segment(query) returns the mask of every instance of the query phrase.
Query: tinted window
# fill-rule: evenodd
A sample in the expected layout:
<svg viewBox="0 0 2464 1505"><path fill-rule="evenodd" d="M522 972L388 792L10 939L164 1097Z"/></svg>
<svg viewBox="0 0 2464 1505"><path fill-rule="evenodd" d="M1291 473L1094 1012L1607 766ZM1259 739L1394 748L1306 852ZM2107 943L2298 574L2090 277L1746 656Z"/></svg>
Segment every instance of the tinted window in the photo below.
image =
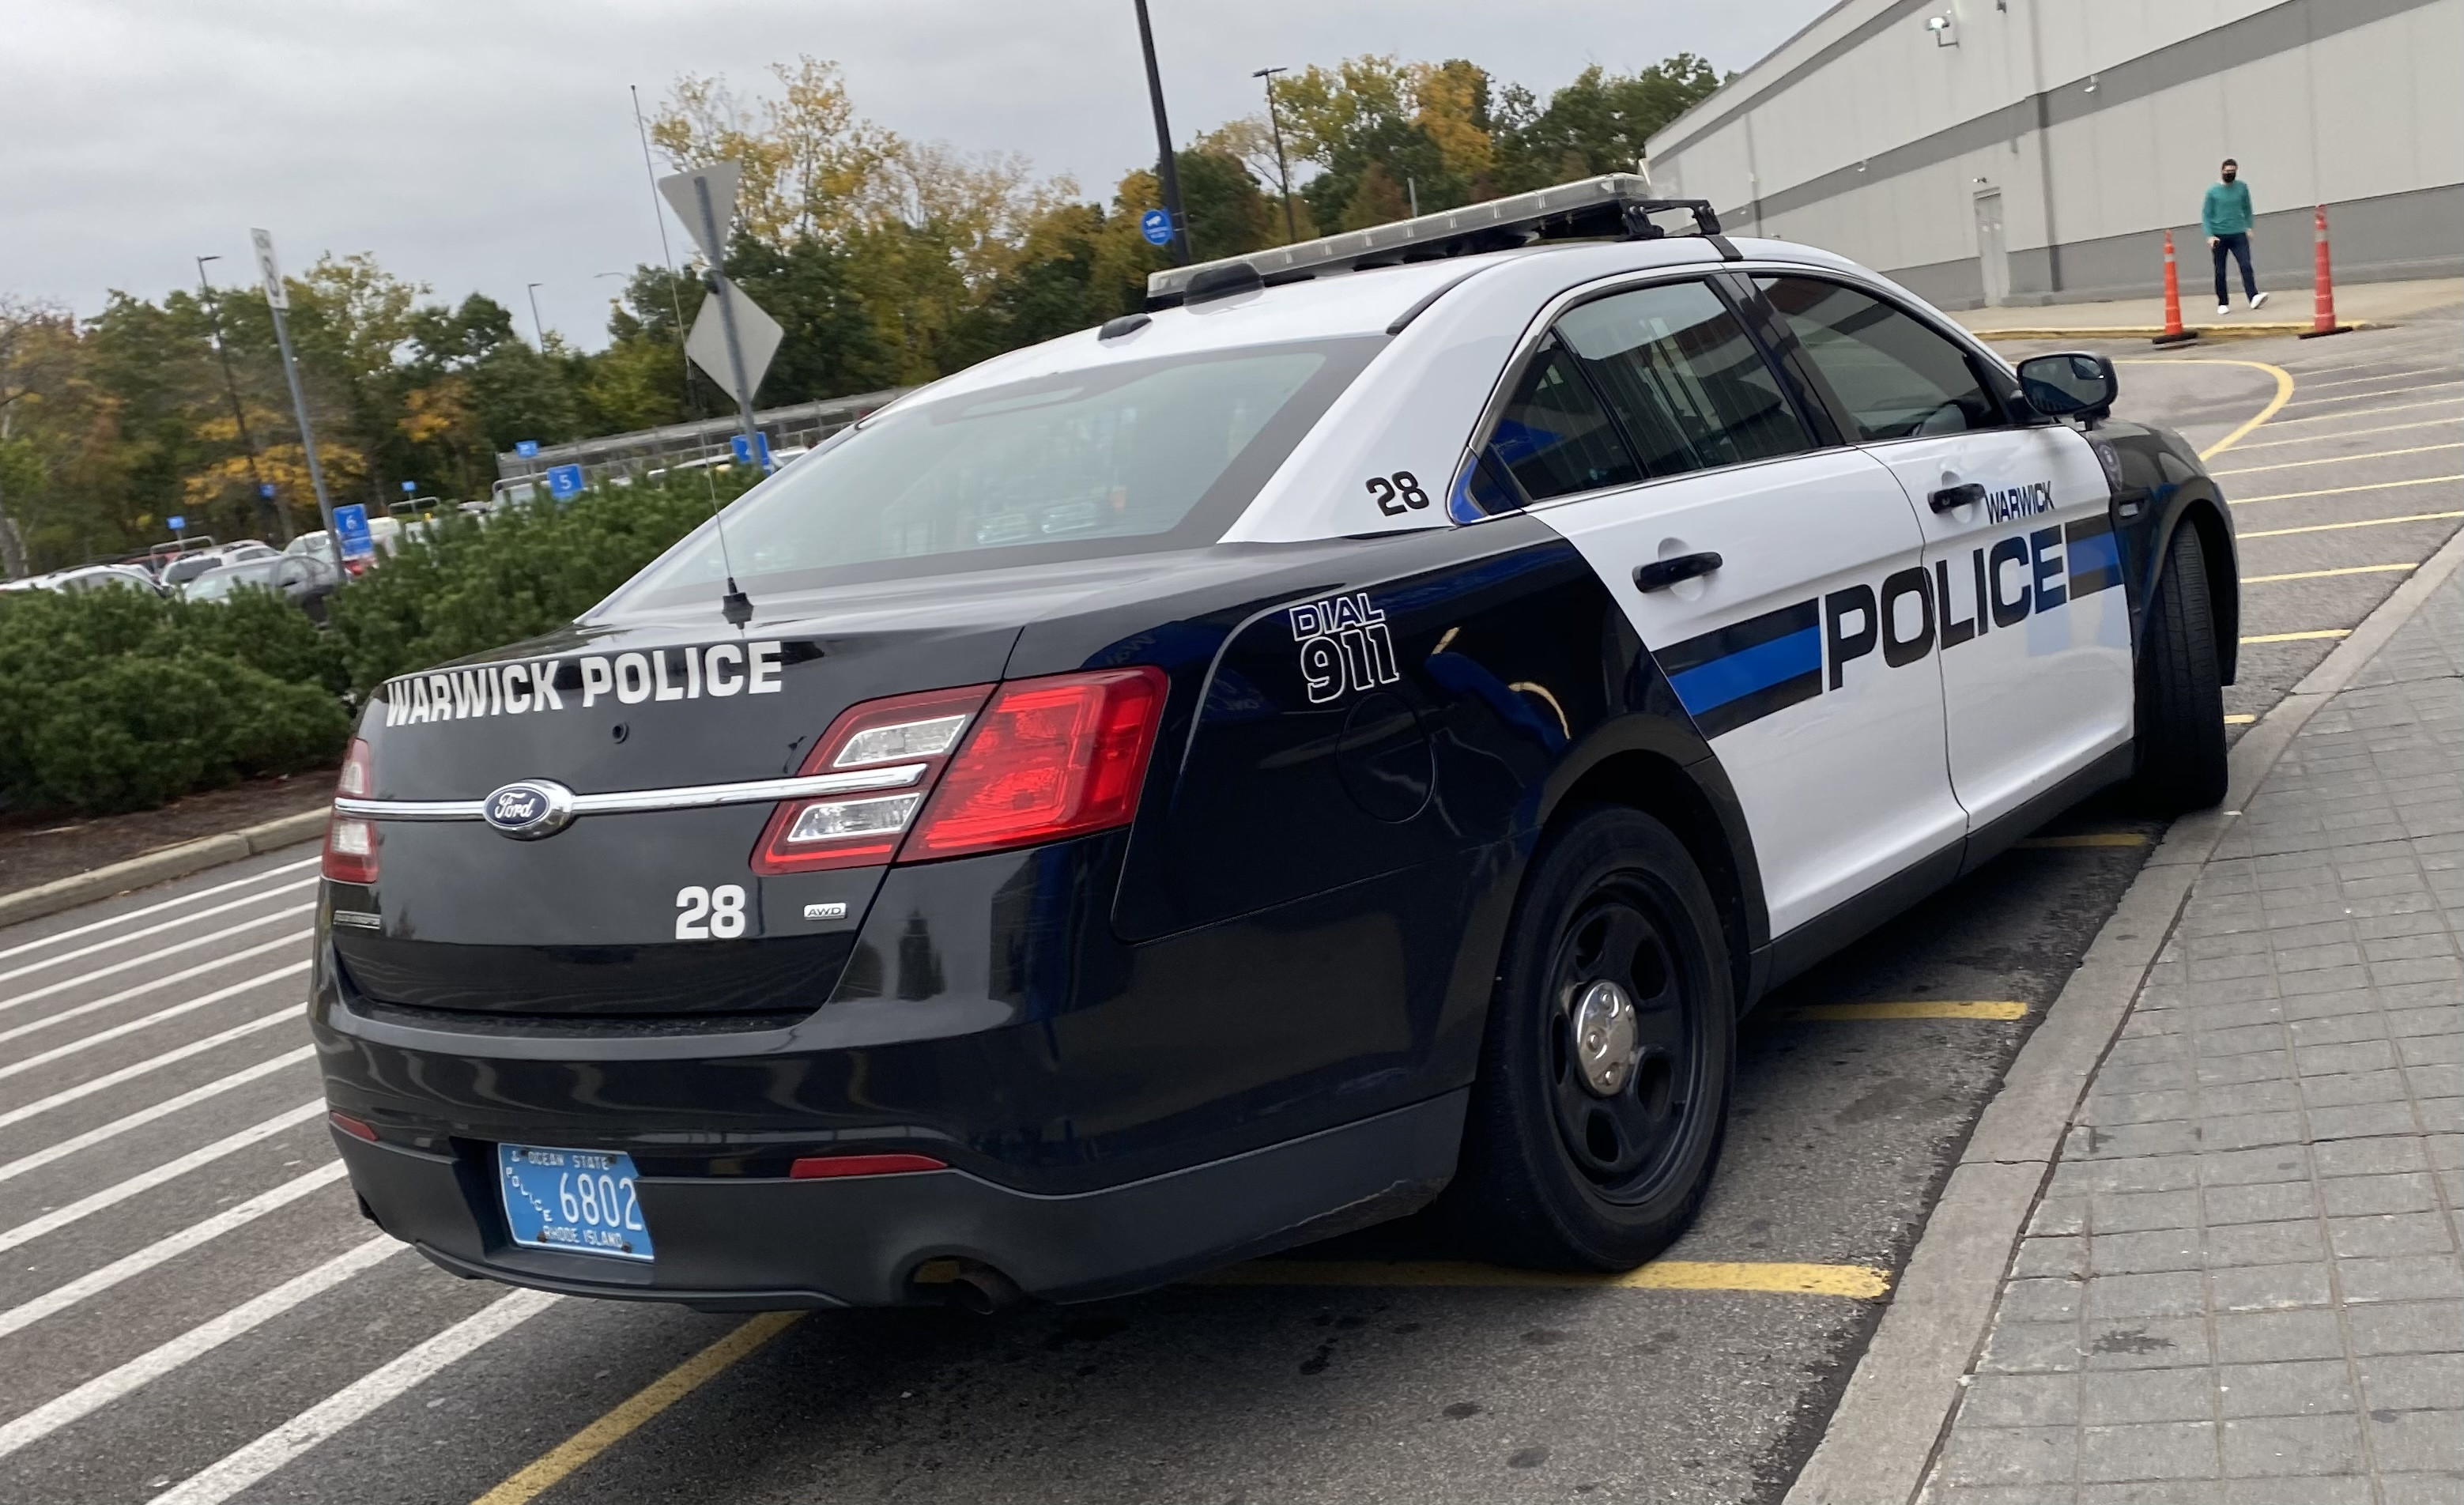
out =
<svg viewBox="0 0 2464 1505"><path fill-rule="evenodd" d="M1809 448L1812 441L1765 360L1723 301L1703 282L1685 282L1643 288L1583 304L1565 315L1556 326L1617 417L1646 473L1655 477L1757 460Z"/></svg>
<svg viewBox="0 0 2464 1505"><path fill-rule="evenodd" d="M1999 426L2005 421L1998 405L1979 383L1963 349L1896 308L1846 286L1809 278L1764 277L1756 281L1849 412L1862 438L1868 441Z"/></svg>
<svg viewBox="0 0 2464 1505"><path fill-rule="evenodd" d="M1493 431L1486 448L1491 459L1518 483L1526 500L1533 501L1638 481L1642 474L1593 389L1553 333L1544 338Z"/></svg>
<svg viewBox="0 0 2464 1505"><path fill-rule="evenodd" d="M1215 541L1384 341L1355 338L1244 348L1102 365L894 407L803 456L725 512L726 546L745 588L800 589L839 581L991 568L1199 546ZM718 540L707 525L640 575L616 600L628 606L657 593L707 591L725 577Z"/></svg>

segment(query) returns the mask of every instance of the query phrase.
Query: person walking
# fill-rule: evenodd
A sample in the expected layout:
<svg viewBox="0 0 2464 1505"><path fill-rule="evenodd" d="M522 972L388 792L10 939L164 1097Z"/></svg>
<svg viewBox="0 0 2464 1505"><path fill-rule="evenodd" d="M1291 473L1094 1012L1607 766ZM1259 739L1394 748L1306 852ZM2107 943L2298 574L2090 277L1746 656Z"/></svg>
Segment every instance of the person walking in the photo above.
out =
<svg viewBox="0 0 2464 1505"><path fill-rule="evenodd" d="M2237 261L2248 305L2254 311L2264 305L2268 295L2255 288L2249 237L2254 216L2248 185L2239 180L2236 161L2227 158L2221 164L2220 181L2207 187L2202 207L2202 223L2212 256L2218 316L2231 314L2227 270L2228 254Z"/></svg>

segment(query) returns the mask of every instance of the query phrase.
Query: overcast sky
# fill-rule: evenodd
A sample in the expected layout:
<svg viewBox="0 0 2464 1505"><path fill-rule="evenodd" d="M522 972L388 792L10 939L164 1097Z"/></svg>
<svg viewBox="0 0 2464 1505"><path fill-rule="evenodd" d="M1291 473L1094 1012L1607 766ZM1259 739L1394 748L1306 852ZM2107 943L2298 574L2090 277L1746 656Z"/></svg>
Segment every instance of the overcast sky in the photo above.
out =
<svg viewBox="0 0 2464 1505"><path fill-rule="evenodd" d="M603 343L608 278L660 253L626 86L653 103L680 72L725 75L749 92L768 63L806 53L839 61L860 110L908 137L1027 154L1040 173L1070 173L1095 198L1154 151L1131 0L0 0L0 291L58 300L91 316L112 288L149 297L194 282L193 255L218 252L217 280L246 281L250 227L271 229L287 270L304 269L320 251L373 251L385 267L454 300L475 288L510 306L527 334L529 281L548 326L591 348ZM1252 69L1384 51L1411 58L1466 57L1543 94L1591 62L1626 72L1684 49L1742 69L1826 8L1829 0L1152 0L1160 63L1177 141L1259 106Z"/></svg>

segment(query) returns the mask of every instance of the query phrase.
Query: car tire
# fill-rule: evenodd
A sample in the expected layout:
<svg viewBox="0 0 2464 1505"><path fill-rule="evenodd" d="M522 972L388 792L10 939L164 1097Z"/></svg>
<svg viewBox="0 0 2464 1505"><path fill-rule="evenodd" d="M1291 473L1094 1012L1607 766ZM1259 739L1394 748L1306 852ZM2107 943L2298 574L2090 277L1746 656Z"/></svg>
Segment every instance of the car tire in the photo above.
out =
<svg viewBox="0 0 2464 1505"><path fill-rule="evenodd" d="M2217 804L2226 793L2228 774L2218 651L2202 541L2196 528L2187 524L2175 531L2150 600L2137 665L2133 790L2139 803L2156 815L2171 816Z"/></svg>
<svg viewBox="0 0 2464 1505"><path fill-rule="evenodd" d="M1457 1240L1488 1259L1527 1267L1600 1271L1630 1270L1661 1252L1685 1229L1705 1197L1723 1141L1733 1068L1736 1008L1728 954L1713 899L1693 858L1663 824L1632 808L1606 806L1579 811L1547 839L1529 867L1493 993L1458 1168L1443 1206ZM1619 1046L1632 1048L1621 1078L1615 1067ZM1615 996L1597 992L1603 983L1623 995L1624 1023Z"/></svg>

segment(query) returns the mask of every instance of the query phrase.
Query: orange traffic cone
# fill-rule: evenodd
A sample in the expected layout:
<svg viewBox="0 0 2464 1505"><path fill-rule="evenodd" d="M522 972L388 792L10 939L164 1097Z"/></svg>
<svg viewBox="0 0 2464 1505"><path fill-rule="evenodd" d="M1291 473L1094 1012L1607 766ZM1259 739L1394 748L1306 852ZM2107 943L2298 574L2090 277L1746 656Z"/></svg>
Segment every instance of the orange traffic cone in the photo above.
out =
<svg viewBox="0 0 2464 1505"><path fill-rule="evenodd" d="M2164 331L2150 342L2160 346L2194 341L2199 337L2185 328L2181 309L2175 251L2171 235L2168 229L2164 234Z"/></svg>
<svg viewBox="0 0 2464 1505"><path fill-rule="evenodd" d="M2322 206L2316 206L2315 217L2314 322L2312 328L2299 338L2307 338L2348 332L2351 326L2340 325L2335 315L2327 221Z"/></svg>

